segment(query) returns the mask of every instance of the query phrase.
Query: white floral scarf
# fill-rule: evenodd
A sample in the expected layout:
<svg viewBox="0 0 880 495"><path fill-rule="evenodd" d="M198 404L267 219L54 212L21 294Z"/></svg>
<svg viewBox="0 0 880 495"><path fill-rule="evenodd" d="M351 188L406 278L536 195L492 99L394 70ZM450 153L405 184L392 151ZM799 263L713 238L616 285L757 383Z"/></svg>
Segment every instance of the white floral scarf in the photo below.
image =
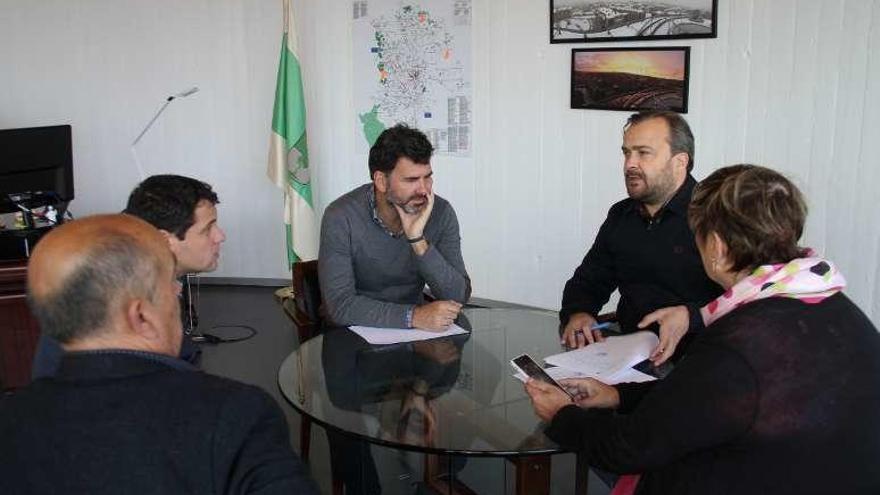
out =
<svg viewBox="0 0 880 495"><path fill-rule="evenodd" d="M707 326L729 312L738 307L757 300L770 297L785 297L798 299L810 304L815 304L840 291L846 286L846 281L835 265L825 259L814 256L809 249L806 253L808 257L798 258L784 264L763 265L758 267L747 277L741 280L716 299L701 308L701 314Z"/></svg>

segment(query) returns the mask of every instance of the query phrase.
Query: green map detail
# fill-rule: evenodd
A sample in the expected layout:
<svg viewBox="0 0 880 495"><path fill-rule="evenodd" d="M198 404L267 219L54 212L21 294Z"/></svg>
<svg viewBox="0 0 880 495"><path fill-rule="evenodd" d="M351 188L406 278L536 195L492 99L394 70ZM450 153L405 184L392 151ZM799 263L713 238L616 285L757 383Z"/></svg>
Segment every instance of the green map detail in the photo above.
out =
<svg viewBox="0 0 880 495"><path fill-rule="evenodd" d="M378 118L379 105L373 105L372 109L368 112L359 115L359 118L362 124L364 137L371 148L380 134L385 130L385 126Z"/></svg>

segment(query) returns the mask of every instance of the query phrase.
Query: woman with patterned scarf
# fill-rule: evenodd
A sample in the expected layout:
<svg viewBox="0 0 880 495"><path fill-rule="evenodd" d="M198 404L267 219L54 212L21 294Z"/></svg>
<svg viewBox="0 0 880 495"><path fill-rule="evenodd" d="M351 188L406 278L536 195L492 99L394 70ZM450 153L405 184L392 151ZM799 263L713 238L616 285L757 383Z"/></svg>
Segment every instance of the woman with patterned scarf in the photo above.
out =
<svg viewBox="0 0 880 495"><path fill-rule="evenodd" d="M880 471L874 465L880 457L880 334L868 318L841 291L847 283L833 263L797 246L806 220L806 205L798 188L774 170L752 165L737 165L719 169L695 188L688 215L707 274L727 291L701 310L706 326L668 377L656 382L610 386L591 379L564 381L575 395L575 402L552 387L531 380L526 386L538 415L550 424L546 433L563 446L582 452L593 466L622 475L611 494L768 493L779 494L880 493Z"/></svg>

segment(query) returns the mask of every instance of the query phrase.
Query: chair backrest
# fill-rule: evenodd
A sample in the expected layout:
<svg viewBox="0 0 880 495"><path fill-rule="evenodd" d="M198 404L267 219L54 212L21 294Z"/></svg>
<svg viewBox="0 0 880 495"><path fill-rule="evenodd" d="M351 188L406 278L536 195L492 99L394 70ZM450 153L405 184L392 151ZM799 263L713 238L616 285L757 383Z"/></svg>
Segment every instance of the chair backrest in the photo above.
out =
<svg viewBox="0 0 880 495"><path fill-rule="evenodd" d="M301 342L318 334L321 326L321 317L320 308L322 303L318 274L318 263L316 259L311 261L302 261L294 263L293 270L294 306L295 304L294 320L299 332Z"/></svg>

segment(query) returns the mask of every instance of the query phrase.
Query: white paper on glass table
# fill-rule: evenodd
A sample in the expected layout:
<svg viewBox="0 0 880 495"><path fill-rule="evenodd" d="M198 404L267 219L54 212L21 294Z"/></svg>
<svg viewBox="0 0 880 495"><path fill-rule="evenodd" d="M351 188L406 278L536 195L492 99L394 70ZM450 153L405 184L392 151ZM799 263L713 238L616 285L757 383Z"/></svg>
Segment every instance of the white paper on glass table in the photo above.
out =
<svg viewBox="0 0 880 495"><path fill-rule="evenodd" d="M469 333L468 331L453 323L448 329L442 332L436 332L413 329L391 328L383 328L360 326L350 326L349 328L363 338L370 344L382 345L426 340Z"/></svg>
<svg viewBox="0 0 880 495"><path fill-rule="evenodd" d="M580 373L607 383L615 378L618 373L622 373L648 358L659 343L659 339L653 332L642 331L626 335L606 337L605 341L592 344L582 348L550 356L544 359L546 363Z"/></svg>

